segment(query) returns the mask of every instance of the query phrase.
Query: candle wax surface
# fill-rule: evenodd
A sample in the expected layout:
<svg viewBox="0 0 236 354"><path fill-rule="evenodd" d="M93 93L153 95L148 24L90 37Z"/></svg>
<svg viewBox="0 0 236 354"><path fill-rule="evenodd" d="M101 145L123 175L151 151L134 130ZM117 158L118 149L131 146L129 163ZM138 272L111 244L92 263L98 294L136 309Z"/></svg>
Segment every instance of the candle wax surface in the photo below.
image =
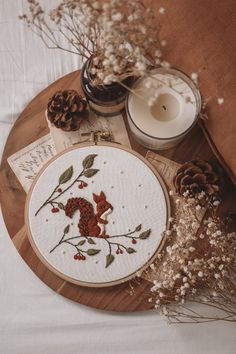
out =
<svg viewBox="0 0 236 354"><path fill-rule="evenodd" d="M159 94L155 101L151 108L151 112L152 116L158 120L163 121L168 121L177 118L180 112L180 104L178 100L174 95L168 93Z"/></svg>
<svg viewBox="0 0 236 354"><path fill-rule="evenodd" d="M193 123L196 117L197 105L195 96L190 86L181 78L171 73L155 73L155 79L149 78L141 80L135 88L135 91L138 95L131 93L129 97L128 108L134 124L142 131L146 134L156 138L166 139L177 136L185 132ZM146 88L146 82L150 81L157 86L156 87ZM155 97L155 101L151 107L148 104L150 97ZM141 95L144 99L140 98Z"/></svg>

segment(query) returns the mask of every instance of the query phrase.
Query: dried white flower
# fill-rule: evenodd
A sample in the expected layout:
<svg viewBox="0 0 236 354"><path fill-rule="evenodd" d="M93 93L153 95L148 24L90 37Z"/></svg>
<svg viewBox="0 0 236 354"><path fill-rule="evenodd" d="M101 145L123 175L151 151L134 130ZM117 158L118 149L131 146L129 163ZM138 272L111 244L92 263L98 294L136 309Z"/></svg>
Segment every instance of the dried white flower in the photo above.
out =
<svg viewBox="0 0 236 354"><path fill-rule="evenodd" d="M196 250L195 247L191 246L190 245L189 250L190 252L194 252Z"/></svg>
<svg viewBox="0 0 236 354"><path fill-rule="evenodd" d="M194 73L191 74L191 78L196 84L198 80L198 74L194 72Z"/></svg>
<svg viewBox="0 0 236 354"><path fill-rule="evenodd" d="M224 102L224 98L218 98L217 101L219 105L222 105Z"/></svg>
<svg viewBox="0 0 236 354"><path fill-rule="evenodd" d="M167 45L167 41L165 40L161 40L161 42L160 42L162 47L165 47Z"/></svg>
<svg viewBox="0 0 236 354"><path fill-rule="evenodd" d="M165 68L165 69L169 69L170 67L170 63L169 63L166 61L162 61L161 64L161 66Z"/></svg>
<svg viewBox="0 0 236 354"><path fill-rule="evenodd" d="M165 8L164 7L160 7L159 9L159 13L162 14L166 13L165 12Z"/></svg>
<svg viewBox="0 0 236 354"><path fill-rule="evenodd" d="M159 49L155 51L155 55L157 58L161 58L162 54L161 50Z"/></svg>

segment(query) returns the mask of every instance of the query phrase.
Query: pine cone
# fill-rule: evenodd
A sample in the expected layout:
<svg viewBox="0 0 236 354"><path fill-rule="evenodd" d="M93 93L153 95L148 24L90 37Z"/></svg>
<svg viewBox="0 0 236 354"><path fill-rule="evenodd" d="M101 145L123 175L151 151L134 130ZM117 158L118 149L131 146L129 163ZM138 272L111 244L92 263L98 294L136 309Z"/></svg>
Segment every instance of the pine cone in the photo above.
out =
<svg viewBox="0 0 236 354"><path fill-rule="evenodd" d="M47 114L48 118L52 124L61 129L65 131L71 131L78 130L83 119L87 118L88 114L87 109L87 104L85 100L79 95L77 91L73 90L67 90L63 91L57 91L49 101L47 107Z"/></svg>
<svg viewBox="0 0 236 354"><path fill-rule="evenodd" d="M202 191L206 193L207 196L216 196L219 192L221 185L221 177L215 167L209 162L202 160L192 160L182 165L178 170L176 175L173 180L176 191L181 195L187 192L189 197L193 197Z"/></svg>

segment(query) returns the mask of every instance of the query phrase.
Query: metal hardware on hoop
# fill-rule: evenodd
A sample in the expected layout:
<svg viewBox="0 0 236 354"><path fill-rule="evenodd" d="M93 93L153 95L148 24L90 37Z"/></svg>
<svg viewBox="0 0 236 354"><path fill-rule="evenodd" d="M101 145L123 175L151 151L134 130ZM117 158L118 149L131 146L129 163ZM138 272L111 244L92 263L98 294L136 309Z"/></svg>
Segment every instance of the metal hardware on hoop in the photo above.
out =
<svg viewBox="0 0 236 354"><path fill-rule="evenodd" d="M77 142L72 145L76 145L81 143L90 142L94 142L95 144L95 145L99 142L105 141L110 142L114 142L113 139L114 138L112 132L108 131L90 131L92 132L82 133L81 136L87 136L88 138L82 141Z"/></svg>

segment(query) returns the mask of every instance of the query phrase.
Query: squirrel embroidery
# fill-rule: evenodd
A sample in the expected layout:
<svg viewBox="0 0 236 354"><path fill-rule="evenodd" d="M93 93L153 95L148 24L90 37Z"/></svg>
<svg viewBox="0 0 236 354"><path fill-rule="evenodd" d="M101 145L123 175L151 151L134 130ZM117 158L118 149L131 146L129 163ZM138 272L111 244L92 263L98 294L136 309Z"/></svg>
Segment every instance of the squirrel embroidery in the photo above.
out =
<svg viewBox="0 0 236 354"><path fill-rule="evenodd" d="M83 198L70 198L65 206L65 212L66 216L72 218L76 210L80 210L80 219L78 225L79 230L81 235L88 236L94 236L102 238L107 238L110 236L106 234L106 225L108 224L107 217L113 211L113 207L106 199L106 197L103 191L101 191L99 196L93 193L93 199L96 204L96 214L94 211L94 207L90 202Z"/></svg>

